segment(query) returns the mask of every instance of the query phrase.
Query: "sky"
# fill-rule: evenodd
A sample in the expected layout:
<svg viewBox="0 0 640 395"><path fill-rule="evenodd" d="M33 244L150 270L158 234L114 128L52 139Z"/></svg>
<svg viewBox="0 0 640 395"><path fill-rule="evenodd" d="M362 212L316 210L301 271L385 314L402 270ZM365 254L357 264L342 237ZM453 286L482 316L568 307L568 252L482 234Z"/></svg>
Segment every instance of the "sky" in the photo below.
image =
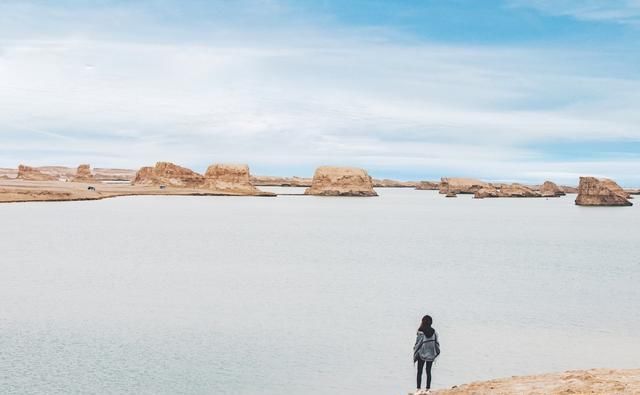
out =
<svg viewBox="0 0 640 395"><path fill-rule="evenodd" d="M0 167L54 165L135 168L166 160L200 171L217 162L248 163L253 174L310 176L318 165L358 166L367 169L372 176L410 180L460 176L500 181L577 183L579 175L611 177L626 186L640 186L640 0L240 0L234 1L196 0L0 0Z"/></svg>

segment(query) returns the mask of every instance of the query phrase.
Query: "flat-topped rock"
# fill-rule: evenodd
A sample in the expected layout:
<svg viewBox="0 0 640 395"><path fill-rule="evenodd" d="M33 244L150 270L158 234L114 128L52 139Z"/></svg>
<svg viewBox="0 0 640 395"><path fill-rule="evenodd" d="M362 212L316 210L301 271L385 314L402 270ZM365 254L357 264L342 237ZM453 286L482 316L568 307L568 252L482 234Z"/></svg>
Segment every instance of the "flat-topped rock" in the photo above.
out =
<svg viewBox="0 0 640 395"><path fill-rule="evenodd" d="M358 196L365 197L378 195L373 188L373 184L372 179L364 169L348 167L339 167L323 166L316 169L312 182L312 186L305 191L305 195L328 196Z"/></svg>
<svg viewBox="0 0 640 395"><path fill-rule="evenodd" d="M541 193L527 186L516 183L510 184L489 185L481 188L474 194L474 198L480 199L485 198L509 198L542 197Z"/></svg>
<svg viewBox="0 0 640 395"><path fill-rule="evenodd" d="M632 204L628 199L629 195L612 180L608 179L600 179L593 177L580 177L580 183L578 189L578 195L575 201L575 205L590 206L631 206Z"/></svg>
<svg viewBox="0 0 640 395"><path fill-rule="evenodd" d="M566 195L566 194L563 189L554 183L550 181L546 181L541 185L539 190L540 194L544 197L557 197Z"/></svg>
<svg viewBox="0 0 640 395"><path fill-rule="evenodd" d="M203 188L230 193L245 195L271 195L273 194L261 191L252 184L250 175L249 166L245 164L215 164L209 166L205 174L205 178Z"/></svg>
<svg viewBox="0 0 640 395"><path fill-rule="evenodd" d="M448 178L442 177L439 186L439 193L444 194L450 193L461 194L475 194L479 190L484 187L491 187L490 184L476 179L466 178Z"/></svg>
<svg viewBox="0 0 640 395"><path fill-rule="evenodd" d="M90 165L88 164L82 164L78 166L75 176L72 179L73 182L93 182L96 180L95 179L91 171Z"/></svg>
<svg viewBox="0 0 640 395"><path fill-rule="evenodd" d="M23 165L19 165L18 170L17 177L15 178L19 179L33 181L53 181L57 180L57 177L44 173L37 169L32 167Z"/></svg>
<svg viewBox="0 0 640 395"><path fill-rule="evenodd" d="M168 162L159 162L153 167L143 167L137 172L133 182L134 185L162 185L174 187L193 188L197 188L202 186L204 182L204 176L184 167L179 166Z"/></svg>

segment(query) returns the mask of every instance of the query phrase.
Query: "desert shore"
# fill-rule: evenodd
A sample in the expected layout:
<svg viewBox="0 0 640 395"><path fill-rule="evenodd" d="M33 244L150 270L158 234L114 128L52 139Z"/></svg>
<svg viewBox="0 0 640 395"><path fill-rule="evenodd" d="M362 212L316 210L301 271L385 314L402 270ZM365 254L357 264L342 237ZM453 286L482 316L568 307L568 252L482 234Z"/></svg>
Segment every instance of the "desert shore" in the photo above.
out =
<svg viewBox="0 0 640 395"><path fill-rule="evenodd" d="M611 369L591 369L527 376L521 376L477 382L461 385L450 389L430 391L431 394L448 395L511 394L546 395L589 394L640 394L640 369L617 370Z"/></svg>
<svg viewBox="0 0 640 395"><path fill-rule="evenodd" d="M110 184L97 182L91 183L55 181L30 181L11 179L0 179L0 203L21 202L69 201L95 200L123 196L156 195L197 196L247 196L246 194L229 191L220 191L195 188L177 188L168 186L162 189L156 186L132 185L128 183ZM275 196L275 193L263 192L252 196ZM95 190L89 190L89 186L95 188Z"/></svg>

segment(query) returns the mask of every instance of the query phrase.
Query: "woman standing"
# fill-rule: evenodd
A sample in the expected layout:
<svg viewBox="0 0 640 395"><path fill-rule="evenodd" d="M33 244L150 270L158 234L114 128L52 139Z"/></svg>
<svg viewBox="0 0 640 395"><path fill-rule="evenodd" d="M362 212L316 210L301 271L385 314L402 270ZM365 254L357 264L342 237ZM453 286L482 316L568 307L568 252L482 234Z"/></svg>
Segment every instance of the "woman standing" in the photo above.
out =
<svg viewBox="0 0 640 395"><path fill-rule="evenodd" d="M417 362L417 389L420 390L422 378L422 371L426 366L426 374L427 378L426 385L426 389L429 390L431 385L431 370L433 362L440 353L440 347L437 334L435 330L432 326L433 321L431 316L425 315L422 319L420 326L418 329L416 341L414 348L414 363Z"/></svg>

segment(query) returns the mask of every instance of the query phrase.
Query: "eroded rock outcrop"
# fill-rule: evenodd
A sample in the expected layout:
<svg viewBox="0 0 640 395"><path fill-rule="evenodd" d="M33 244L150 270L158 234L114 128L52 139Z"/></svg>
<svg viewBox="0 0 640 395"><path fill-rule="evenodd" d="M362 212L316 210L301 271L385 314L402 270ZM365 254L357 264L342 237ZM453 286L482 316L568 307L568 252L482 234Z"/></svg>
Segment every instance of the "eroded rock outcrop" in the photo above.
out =
<svg viewBox="0 0 640 395"><path fill-rule="evenodd" d="M420 181L416 187L415 189L418 190L439 190L440 186L441 185L437 182L425 181Z"/></svg>
<svg viewBox="0 0 640 395"><path fill-rule="evenodd" d="M251 182L249 167L245 164L215 164L208 167L205 176L203 187L209 189L230 193L234 193L246 195L262 195L266 193L256 188Z"/></svg>
<svg viewBox="0 0 640 395"><path fill-rule="evenodd" d="M454 193L457 194L475 194L479 190L484 187L491 187L490 184L476 179L466 178L446 178L442 177L439 186L439 193L442 194Z"/></svg>
<svg viewBox="0 0 640 395"><path fill-rule="evenodd" d="M575 205L590 206L631 206L632 204L628 199L628 194L624 191L620 192L621 188L613 180L605 179L600 179L593 177L580 177L580 183L578 189L578 195L575 201Z"/></svg>
<svg viewBox="0 0 640 395"><path fill-rule="evenodd" d="M614 181L610 179L606 178L603 178L599 180L607 186L607 187L616 193L628 199L632 196L619 185Z"/></svg>
<svg viewBox="0 0 640 395"><path fill-rule="evenodd" d="M566 195L566 194L563 189L558 186L554 183L550 181L545 181L539 190L540 194L544 197L557 197Z"/></svg>
<svg viewBox="0 0 640 395"><path fill-rule="evenodd" d="M161 185L174 187L193 188L197 188L202 186L205 180L204 176L186 168L167 162L159 162L153 167L143 167L137 172L133 182L134 185Z"/></svg>
<svg viewBox="0 0 640 395"><path fill-rule="evenodd" d="M27 180L32 181L54 181L58 179L56 177L48 174L46 174L35 168L23 165L19 165L18 170L17 179Z"/></svg>
<svg viewBox="0 0 640 395"><path fill-rule="evenodd" d="M305 191L306 195L329 196L378 196L374 190L372 179L365 170L357 168L347 167L339 167L323 166L316 169L312 182L312 186Z"/></svg>
<svg viewBox="0 0 640 395"><path fill-rule="evenodd" d="M90 165L88 164L82 164L78 166L75 176L72 179L73 182L93 182L96 180L95 179L91 171Z"/></svg>
<svg viewBox="0 0 640 395"><path fill-rule="evenodd" d="M489 185L481 188L474 194L474 198L495 198L538 197L542 197L541 193L527 186L516 183L511 184L507 184Z"/></svg>

